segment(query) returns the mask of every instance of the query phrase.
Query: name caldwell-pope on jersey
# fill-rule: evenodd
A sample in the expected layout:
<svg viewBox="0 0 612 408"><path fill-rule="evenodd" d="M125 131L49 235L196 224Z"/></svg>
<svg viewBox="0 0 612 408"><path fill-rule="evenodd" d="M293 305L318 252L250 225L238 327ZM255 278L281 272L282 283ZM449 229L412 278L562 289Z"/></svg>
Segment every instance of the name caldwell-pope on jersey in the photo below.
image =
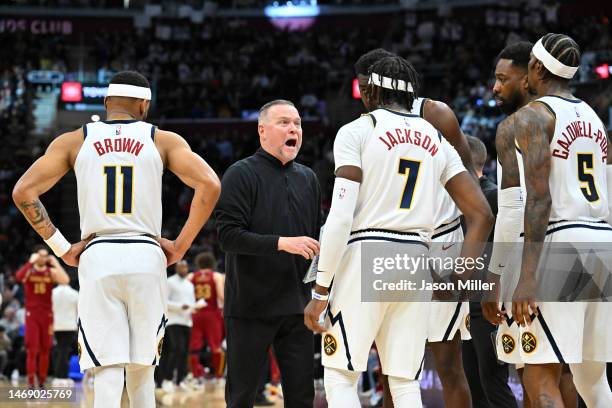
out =
<svg viewBox="0 0 612 408"><path fill-rule="evenodd" d="M419 286L418 281L401 280L397 282L385 282L382 280L373 280L373 287L375 291L399 291L446 290L453 291L458 290L481 291L491 291L495 286L494 282L490 283L477 280L458 281L456 284L453 282L430 282L426 280L422 280Z"/></svg>

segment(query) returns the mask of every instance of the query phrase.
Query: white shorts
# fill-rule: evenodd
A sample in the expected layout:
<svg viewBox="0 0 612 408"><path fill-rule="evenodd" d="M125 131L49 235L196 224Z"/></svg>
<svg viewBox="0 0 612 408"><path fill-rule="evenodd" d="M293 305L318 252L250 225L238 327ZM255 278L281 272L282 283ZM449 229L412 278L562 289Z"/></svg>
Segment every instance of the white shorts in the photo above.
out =
<svg viewBox="0 0 612 408"><path fill-rule="evenodd" d="M469 302L437 302L432 302L428 331L428 342L438 342L452 340L455 336L459 329L462 340L471 340L471 336L469 330ZM461 247L464 237L459 218L447 224L436 229L432 237L432 249L429 257L458 258L461 252ZM443 245L448 243L450 246Z"/></svg>
<svg viewBox="0 0 612 408"><path fill-rule="evenodd" d="M383 374L410 379L418 379L421 371L427 334L427 325L430 302L361 302L361 253L364 241L350 242L344 253L332 285L326 320L326 324L329 329L322 335L322 363L326 367L352 371L365 371L370 350L374 341L380 357ZM405 243L405 251L412 256L421 256L427 253L427 246L423 244ZM432 294L426 293L427 299Z"/></svg>
<svg viewBox="0 0 612 408"><path fill-rule="evenodd" d="M515 364L580 363L584 360L605 362L612 361L612 302L537 302L540 315L532 317L532 324L528 327L519 327L512 317L510 301L503 305L506 320L499 326L497 337L497 353L500 360ZM592 243L612 242L612 229L605 229L601 224L580 222L561 222L549 227L545 241L547 243ZM581 259L574 259L580 267L586 270L592 265L592 258L587 258L581 254ZM556 259L549 259L544 252L542 257L547 266ZM612 265L612 259L602 259L603 265ZM597 255L610 258L605 252ZM567 259L563 258L560 262L567 263ZM550 282L557 286L560 282Z"/></svg>
<svg viewBox="0 0 612 408"><path fill-rule="evenodd" d="M90 242L80 258L79 271L80 288L78 310L78 346L80 369L85 370L93 367L128 363L146 365L156 365L159 361L162 346L167 313L167 295L166 258L158 243L153 239L143 236L132 237L99 237Z"/></svg>

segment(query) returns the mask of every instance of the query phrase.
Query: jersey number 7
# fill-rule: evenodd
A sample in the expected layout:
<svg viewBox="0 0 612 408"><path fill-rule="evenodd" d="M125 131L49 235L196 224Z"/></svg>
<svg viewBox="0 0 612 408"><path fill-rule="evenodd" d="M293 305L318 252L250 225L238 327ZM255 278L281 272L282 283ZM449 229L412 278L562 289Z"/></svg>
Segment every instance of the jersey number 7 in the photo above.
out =
<svg viewBox="0 0 612 408"><path fill-rule="evenodd" d="M400 204L400 209L410 209L412 204L414 194L420 168L421 162L402 158L399 161L398 174L406 176L406 182L402 196Z"/></svg>
<svg viewBox="0 0 612 408"><path fill-rule="evenodd" d="M116 204L117 198L117 167L119 167L122 178L122 197L121 214L132 214L133 188L133 166L104 166L104 173L106 177L106 201L105 210L106 214L117 214Z"/></svg>

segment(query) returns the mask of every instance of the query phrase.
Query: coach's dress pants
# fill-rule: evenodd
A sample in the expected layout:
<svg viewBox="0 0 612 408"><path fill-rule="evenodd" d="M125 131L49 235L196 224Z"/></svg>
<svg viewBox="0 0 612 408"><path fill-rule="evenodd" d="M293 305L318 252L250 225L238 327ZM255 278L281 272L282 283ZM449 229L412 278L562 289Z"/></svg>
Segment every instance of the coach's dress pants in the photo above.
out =
<svg viewBox="0 0 612 408"><path fill-rule="evenodd" d="M293 408L312 407L314 396L314 349L313 334L303 324L303 314L277 317L253 319L226 317L227 364L226 401L228 408L248 408L253 406L268 348L272 346L280 369L285 408Z"/></svg>
<svg viewBox="0 0 612 408"><path fill-rule="evenodd" d="M491 334L496 330L495 326L486 321L482 315L480 304L472 302L470 306L470 332L473 340L462 342L462 355L464 368L470 389L474 408L517 408L517 403L513 394L508 385L508 364L498 364Z"/></svg>
<svg viewBox="0 0 612 408"><path fill-rule="evenodd" d="M70 354L74 348L77 338L77 331L56 331L55 333L56 345L54 365L55 373L55 378L68 378L68 373Z"/></svg>
<svg viewBox="0 0 612 408"><path fill-rule="evenodd" d="M159 371L156 382L160 385L163 380L173 380L175 370L177 371L176 384L180 384L187 374L187 363L189 355L189 346L191 327L177 324L167 326L165 333L162 352L160 360Z"/></svg>

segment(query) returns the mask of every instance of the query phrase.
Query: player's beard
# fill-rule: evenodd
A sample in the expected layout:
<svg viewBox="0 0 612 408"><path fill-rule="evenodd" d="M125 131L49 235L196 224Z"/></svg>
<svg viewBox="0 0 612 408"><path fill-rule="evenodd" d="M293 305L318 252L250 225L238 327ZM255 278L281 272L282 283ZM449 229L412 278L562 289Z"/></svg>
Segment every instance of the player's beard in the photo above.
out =
<svg viewBox="0 0 612 408"><path fill-rule="evenodd" d="M521 102L522 97L519 92L514 92L516 93L511 94L509 99L505 99L502 104L498 106L502 112L508 115L512 114L518 110Z"/></svg>

